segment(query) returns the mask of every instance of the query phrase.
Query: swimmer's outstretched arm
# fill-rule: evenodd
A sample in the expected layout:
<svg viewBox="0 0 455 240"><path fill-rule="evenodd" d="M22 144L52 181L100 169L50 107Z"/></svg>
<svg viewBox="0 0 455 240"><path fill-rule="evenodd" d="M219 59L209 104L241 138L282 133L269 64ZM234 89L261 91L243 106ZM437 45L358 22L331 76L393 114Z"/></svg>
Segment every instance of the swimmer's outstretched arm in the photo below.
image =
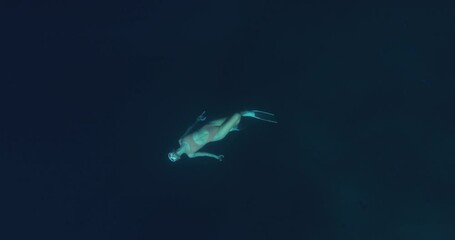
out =
<svg viewBox="0 0 455 240"><path fill-rule="evenodd" d="M200 157L209 157L214 158L218 160L222 161L222 160L224 157L224 155L217 155L205 152L198 152L190 154L187 156L191 158Z"/></svg>

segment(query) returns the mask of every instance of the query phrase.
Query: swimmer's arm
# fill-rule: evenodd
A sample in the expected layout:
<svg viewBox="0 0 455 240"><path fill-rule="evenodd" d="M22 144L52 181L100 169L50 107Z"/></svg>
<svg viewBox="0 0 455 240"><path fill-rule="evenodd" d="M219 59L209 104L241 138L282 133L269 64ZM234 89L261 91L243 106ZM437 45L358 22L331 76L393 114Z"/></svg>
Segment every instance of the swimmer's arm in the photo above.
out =
<svg viewBox="0 0 455 240"><path fill-rule="evenodd" d="M205 152L195 152L197 153L188 154L189 159L190 158L201 157L209 157L214 158L221 161L224 156L222 155L217 155Z"/></svg>

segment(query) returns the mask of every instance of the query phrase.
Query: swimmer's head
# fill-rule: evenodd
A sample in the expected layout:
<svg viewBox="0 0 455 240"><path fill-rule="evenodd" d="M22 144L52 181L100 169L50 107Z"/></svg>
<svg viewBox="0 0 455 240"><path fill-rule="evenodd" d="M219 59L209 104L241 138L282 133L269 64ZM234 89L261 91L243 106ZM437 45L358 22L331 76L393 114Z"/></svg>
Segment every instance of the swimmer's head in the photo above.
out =
<svg viewBox="0 0 455 240"><path fill-rule="evenodd" d="M173 162L175 162L180 159L180 155L179 155L174 151L173 151L169 153L168 156L169 160Z"/></svg>

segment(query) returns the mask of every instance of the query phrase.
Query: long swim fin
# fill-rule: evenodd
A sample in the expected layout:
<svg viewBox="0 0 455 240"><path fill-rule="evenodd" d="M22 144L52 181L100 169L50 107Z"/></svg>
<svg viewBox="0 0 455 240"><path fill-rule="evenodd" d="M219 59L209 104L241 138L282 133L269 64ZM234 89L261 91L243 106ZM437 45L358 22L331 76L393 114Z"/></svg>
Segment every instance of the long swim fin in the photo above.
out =
<svg viewBox="0 0 455 240"><path fill-rule="evenodd" d="M244 116L248 117L252 117L257 119L260 120L272 123L278 123L275 118L275 115L272 113L267 112L258 110L249 110Z"/></svg>

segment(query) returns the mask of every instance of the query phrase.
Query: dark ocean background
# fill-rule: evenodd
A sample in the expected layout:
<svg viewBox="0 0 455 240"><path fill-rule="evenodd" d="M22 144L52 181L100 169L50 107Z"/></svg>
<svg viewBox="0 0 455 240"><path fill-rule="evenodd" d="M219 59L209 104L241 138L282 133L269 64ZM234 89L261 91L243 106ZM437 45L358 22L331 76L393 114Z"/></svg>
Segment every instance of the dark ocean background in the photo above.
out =
<svg viewBox="0 0 455 240"><path fill-rule="evenodd" d="M0 160L1 164L1 239L292 239L455 240L455 87L454 76L455 8L421 8L314 5L300 1L157 1L133 0L129 1L8 1L0 4L1 48L0 94L1 102ZM205 151L226 155L222 163L209 158L184 159L174 164L167 159L167 153L178 146L178 138L202 111L206 110L208 119L224 117L246 109L258 109L275 113L279 122L275 125L248 119L241 120L245 128L229 135L222 141L206 145Z"/></svg>

